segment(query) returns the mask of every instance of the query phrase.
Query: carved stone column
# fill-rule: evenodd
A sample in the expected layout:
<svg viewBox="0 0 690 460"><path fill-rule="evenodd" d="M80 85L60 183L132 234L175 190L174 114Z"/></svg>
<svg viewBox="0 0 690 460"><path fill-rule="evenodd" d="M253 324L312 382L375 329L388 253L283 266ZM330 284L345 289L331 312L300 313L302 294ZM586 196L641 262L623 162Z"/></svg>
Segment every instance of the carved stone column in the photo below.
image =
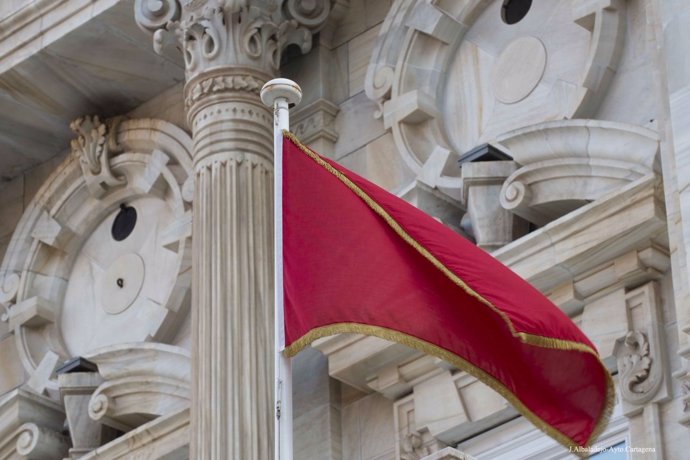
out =
<svg viewBox="0 0 690 460"><path fill-rule="evenodd" d="M192 420L190 457L196 459L272 459L273 402L272 287L272 114L259 100L259 90L265 82L276 75L283 49L290 44L298 45L304 53L310 50L312 33L320 28L328 18L331 3L327 1L263 0L136 0L135 13L139 25L154 33L154 47L159 52L170 43L181 49L186 67L185 102L188 122L193 132L195 169L193 235L193 368L191 414Z"/></svg>

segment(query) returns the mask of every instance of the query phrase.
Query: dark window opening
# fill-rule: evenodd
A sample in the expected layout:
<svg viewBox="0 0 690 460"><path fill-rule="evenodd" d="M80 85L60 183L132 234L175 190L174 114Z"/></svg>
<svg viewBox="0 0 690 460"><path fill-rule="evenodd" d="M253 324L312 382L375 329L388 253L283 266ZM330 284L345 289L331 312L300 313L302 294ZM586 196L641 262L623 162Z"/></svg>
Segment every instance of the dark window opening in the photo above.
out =
<svg viewBox="0 0 690 460"><path fill-rule="evenodd" d="M515 24L522 20L526 16L530 9L532 4L532 0L504 0L501 10L501 15L502 19L505 23L510 25Z"/></svg>
<svg viewBox="0 0 690 460"><path fill-rule="evenodd" d="M111 229L111 233L114 240L121 241L127 238L131 234L135 227L137 220L137 213L136 209L121 203L119 212L115 218Z"/></svg>

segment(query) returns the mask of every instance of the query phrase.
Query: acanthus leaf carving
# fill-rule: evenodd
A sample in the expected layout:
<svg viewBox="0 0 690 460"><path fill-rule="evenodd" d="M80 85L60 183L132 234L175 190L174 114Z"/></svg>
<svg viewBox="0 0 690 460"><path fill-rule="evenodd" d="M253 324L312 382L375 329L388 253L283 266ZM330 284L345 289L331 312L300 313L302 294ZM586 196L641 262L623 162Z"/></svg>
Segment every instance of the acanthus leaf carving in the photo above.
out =
<svg viewBox="0 0 690 460"><path fill-rule="evenodd" d="M430 454L429 448L424 445L421 435L416 432L411 432L404 437L401 443L401 460L419 460Z"/></svg>
<svg viewBox="0 0 690 460"><path fill-rule="evenodd" d="M74 120L69 127L79 136L71 141L72 153L79 161L88 188L91 194L97 197L102 196L106 188L125 184L125 179L115 176L110 169L110 154L119 151L116 141L115 134L121 118L112 119L109 123L102 123L98 116L85 116Z"/></svg>
<svg viewBox="0 0 690 460"><path fill-rule="evenodd" d="M279 69L281 52L290 45L297 45L304 54L312 48L312 35L325 25L332 9L330 0L289 0L283 8L282 0L160 0L135 0L135 17L140 27L154 34L153 41L155 51L160 54L168 43L174 42L183 53L188 79L210 68L237 65L258 68L270 75Z"/></svg>
<svg viewBox="0 0 690 460"><path fill-rule="evenodd" d="M658 367L650 350L650 344L646 333L638 330L631 330L623 337L617 340L615 351L620 375L620 388L622 397L626 402L638 405L644 404L654 396L659 387L661 380L658 371L653 367Z"/></svg>
<svg viewBox="0 0 690 460"><path fill-rule="evenodd" d="M620 366L621 374L628 391L639 394L645 393L640 386L649 376L652 360L650 356L649 344L646 336L643 332L637 331L631 331L623 338L623 343L629 352L620 357L621 368Z"/></svg>

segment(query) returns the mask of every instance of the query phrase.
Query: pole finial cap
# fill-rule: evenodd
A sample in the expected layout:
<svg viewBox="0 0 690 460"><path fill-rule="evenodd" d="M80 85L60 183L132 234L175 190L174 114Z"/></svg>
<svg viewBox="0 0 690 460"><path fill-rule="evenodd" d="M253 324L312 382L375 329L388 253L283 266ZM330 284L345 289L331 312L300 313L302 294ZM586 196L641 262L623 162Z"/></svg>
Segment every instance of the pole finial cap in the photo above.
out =
<svg viewBox="0 0 690 460"><path fill-rule="evenodd" d="M302 97L302 91L298 84L291 80L283 78L277 78L269 81L262 87L260 94L261 99L264 104L270 107L273 107L276 100L281 99L285 99L290 104L299 104Z"/></svg>

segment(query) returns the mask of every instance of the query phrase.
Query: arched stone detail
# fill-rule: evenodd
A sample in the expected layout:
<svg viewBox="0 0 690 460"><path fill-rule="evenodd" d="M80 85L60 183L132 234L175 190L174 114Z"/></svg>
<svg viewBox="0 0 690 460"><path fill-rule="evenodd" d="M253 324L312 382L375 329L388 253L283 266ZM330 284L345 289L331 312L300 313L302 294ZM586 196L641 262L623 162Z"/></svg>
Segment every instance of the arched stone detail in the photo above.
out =
<svg viewBox="0 0 690 460"><path fill-rule="evenodd" d="M63 360L118 341L170 340L188 311L190 286L191 236L192 140L186 132L170 123L155 119L136 119L102 123L95 117L86 119L89 130L100 134L90 138L78 129L72 153L45 182L27 208L15 231L0 269L0 301L7 310L3 318L13 329L22 364L30 377L29 385L39 392L57 390L54 368ZM156 254L165 252L166 270L152 269L155 277L144 278L138 299L146 299L147 305L137 304L122 314L134 315L128 323L123 315L113 327L123 336L119 340L98 327L106 327L92 318L80 328L78 306L65 304L71 275L87 244L99 244L91 239L94 232L113 218L121 204L145 199L153 204L146 209L164 209L165 217L157 228L145 234L154 242L142 242L142 247L156 247ZM98 154L99 162L108 166L97 172L85 167L80 144L99 143L111 146ZM111 171L118 181L94 181L92 175ZM77 344L74 338L88 337ZM110 313L106 320L119 317ZM84 119L74 125L84 126ZM139 216L155 221L153 216ZM95 280L106 275L92 275ZM98 305L90 305L94 311Z"/></svg>
<svg viewBox="0 0 690 460"><path fill-rule="evenodd" d="M397 0L393 5L380 31L366 75L365 88L368 97L378 104L386 127L391 129L397 146L408 167L419 174L437 146L450 150L455 158L477 146L491 141L508 131L549 120L585 118L594 116L616 70L624 38L625 16L625 0L611 0L593 3L582 0L561 0L557 2L534 2L531 11L518 27L505 25L500 18L501 0L471 0L464 2L448 2L412 0ZM511 46L520 48L520 52L538 54L539 60L527 54L522 61L543 63L538 70L522 65L527 83L520 94L499 94L506 78L517 78L513 52L504 54ZM567 76L559 75L552 63L563 63L562 48L551 43L553 29L557 29L576 45L577 53L570 52ZM439 174L435 184L448 190L461 190L459 172L450 169ZM546 28L542 19L559 22ZM506 65L510 72L500 71Z"/></svg>

